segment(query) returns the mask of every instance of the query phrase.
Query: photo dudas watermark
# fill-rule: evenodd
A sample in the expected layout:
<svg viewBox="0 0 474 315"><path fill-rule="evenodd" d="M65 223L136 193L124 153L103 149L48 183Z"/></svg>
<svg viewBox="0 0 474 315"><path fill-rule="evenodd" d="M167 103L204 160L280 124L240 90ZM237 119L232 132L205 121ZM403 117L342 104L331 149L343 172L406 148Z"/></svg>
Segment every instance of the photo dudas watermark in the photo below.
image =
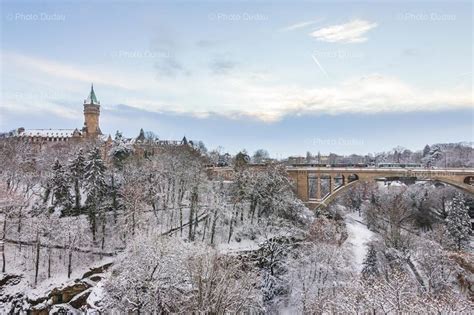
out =
<svg viewBox="0 0 474 315"><path fill-rule="evenodd" d="M45 91L18 91L14 92L6 93L4 95L5 98L13 99L19 101L29 101L33 102L38 100L45 101L57 99L66 99L67 97L66 93L61 93Z"/></svg>
<svg viewBox="0 0 474 315"><path fill-rule="evenodd" d="M267 15L259 13L244 12L240 13L228 13L218 12L208 13L208 19L212 21L223 22L262 22L270 20Z"/></svg>
<svg viewBox="0 0 474 315"><path fill-rule="evenodd" d="M436 180L436 179L452 177L458 175L460 175L455 172L454 172L447 170L437 169L427 170L407 169L406 171L408 176L416 177L419 180Z"/></svg>
<svg viewBox="0 0 474 315"><path fill-rule="evenodd" d="M365 144L364 140L362 139L350 138L344 138L341 137L337 138L318 138L308 139L304 142L307 142L315 146L321 145L330 146L361 146Z"/></svg>
<svg viewBox="0 0 474 315"><path fill-rule="evenodd" d="M406 13L401 13L397 14L397 20L405 21L424 22L451 22L456 20L457 18L455 14L450 14L435 12L423 13L425 12L404 12Z"/></svg>
<svg viewBox="0 0 474 315"><path fill-rule="evenodd" d="M357 52L349 51L338 49L338 50L316 51L313 52L312 56L314 57L321 58L342 59L361 59L366 57L365 53L361 52Z"/></svg>
<svg viewBox="0 0 474 315"><path fill-rule="evenodd" d="M25 22L64 22L66 19L66 15L58 13L48 13L44 12L32 13L19 12L11 13L6 15L6 21Z"/></svg>
<svg viewBox="0 0 474 315"><path fill-rule="evenodd" d="M135 59L150 59L169 58L171 55L169 51L165 51L143 50L117 50L109 53L106 53L106 56L114 58Z"/></svg>

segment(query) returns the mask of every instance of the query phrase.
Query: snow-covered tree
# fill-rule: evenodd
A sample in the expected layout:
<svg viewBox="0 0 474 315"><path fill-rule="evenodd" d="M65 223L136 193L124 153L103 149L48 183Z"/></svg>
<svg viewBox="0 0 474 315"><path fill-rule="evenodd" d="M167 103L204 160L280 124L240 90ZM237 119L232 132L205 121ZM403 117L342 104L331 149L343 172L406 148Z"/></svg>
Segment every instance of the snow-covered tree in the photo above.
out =
<svg viewBox="0 0 474 315"><path fill-rule="evenodd" d="M2 272L4 273L6 270L6 262L4 242L10 229L10 224L12 224L13 220L18 218L20 214L19 210L24 206L25 202L25 198L21 193L14 190L12 191L8 185L2 181L0 181L0 219L1 224L0 228L1 232L1 240L3 248L2 253Z"/></svg>
<svg viewBox="0 0 474 315"><path fill-rule="evenodd" d="M201 154L206 155L208 151L208 150L203 141L198 141L195 147L196 147L196 148Z"/></svg>
<svg viewBox="0 0 474 315"><path fill-rule="evenodd" d="M66 173L64 168L59 161L56 159L52 168L53 174L51 181L50 187L53 194L53 201L52 205L53 207L53 211L57 209L61 214L65 215L69 215L73 204L69 181Z"/></svg>
<svg viewBox="0 0 474 315"><path fill-rule="evenodd" d="M416 261L417 269L422 273L427 291L427 293L437 295L449 288L450 284L456 281L455 276L463 271L449 256L447 251L445 251L439 243L423 238L417 238L416 244L412 258Z"/></svg>
<svg viewBox="0 0 474 315"><path fill-rule="evenodd" d="M237 169L246 165L250 162L250 158L246 151L247 150L243 150L236 154L236 155L234 159L234 165Z"/></svg>
<svg viewBox="0 0 474 315"><path fill-rule="evenodd" d="M105 220L104 205L104 197L107 190L107 186L105 178L105 174L106 168L100 154L100 151L98 147L92 149L89 153L86 161L84 178L85 176L85 185L87 193L86 204L88 211L89 220L94 242L96 239L96 235L99 219L103 224Z"/></svg>
<svg viewBox="0 0 474 315"><path fill-rule="evenodd" d="M454 242L457 249L461 251L467 243L469 239L469 235L471 228L470 217L468 213L468 208L465 204L465 201L462 195L459 193L455 195L452 201L448 206L447 210L448 214L445 220L447 231L451 237Z"/></svg>
<svg viewBox="0 0 474 315"><path fill-rule="evenodd" d="M422 156L425 157L430 153L431 149L429 145L427 145L429 144L425 145L425 147L424 147Z"/></svg>
<svg viewBox="0 0 474 315"><path fill-rule="evenodd" d="M405 232L404 228L413 221L413 215L412 202L406 192L406 187L392 187L388 190L381 190L377 191L375 204L370 204L365 213L367 220L371 227L380 231L385 240L386 244L393 248L400 249L406 246L410 239L410 235Z"/></svg>
<svg viewBox="0 0 474 315"><path fill-rule="evenodd" d="M221 256L214 250L203 245L186 243L176 238L168 238L157 235L138 235L128 245L126 250L116 262L105 285L106 303L109 309L122 312L147 313L175 313L179 312L190 313L196 312L222 314L227 313L256 312L260 311L260 303L261 297L255 285L258 280L256 273L251 269L245 269L241 262L233 256Z"/></svg>
<svg viewBox="0 0 474 315"><path fill-rule="evenodd" d="M117 168L122 168L125 161L128 157L130 157L134 150L132 144L124 139L121 132L117 131L110 150L108 153L112 160L112 161ZM143 130L140 131L143 132Z"/></svg>
<svg viewBox="0 0 474 315"><path fill-rule="evenodd" d="M257 149L259 150L255 151L252 157L252 162L255 163L261 163L270 158L269 152L264 149Z"/></svg>
<svg viewBox="0 0 474 315"><path fill-rule="evenodd" d="M375 277L379 275L379 273L377 265L377 253L373 244L370 244L368 248L365 260L363 262L363 267L361 273L363 278L366 279L370 279L371 277Z"/></svg>
<svg viewBox="0 0 474 315"><path fill-rule="evenodd" d="M335 293L342 281L347 280L349 268L349 262L344 259L344 252L342 248L336 245L332 245L323 243L314 243L305 245L298 251L294 258L287 263L290 268L288 275L291 291L290 302L297 308L299 312L304 314L311 313L329 313L332 306L332 301L337 301Z"/></svg>
<svg viewBox="0 0 474 315"><path fill-rule="evenodd" d="M354 186L349 189L345 195L346 201L346 202L353 211L357 211L360 215L362 203L363 203L363 190L362 186L358 185L359 186Z"/></svg>
<svg viewBox="0 0 474 315"><path fill-rule="evenodd" d="M135 166L125 167L123 181L120 188L119 193L123 202L124 210L124 218L123 226L125 235L135 235L136 230L141 224L143 219L142 217L145 206L145 194L146 196L145 183L146 177L142 175L142 173L137 170Z"/></svg>
<svg viewBox="0 0 474 315"><path fill-rule="evenodd" d="M85 157L82 149L83 148L79 149L74 158L70 161L69 166L69 174L71 179L73 183L74 193L74 209L76 214L80 214L81 204L81 188L84 177L85 167Z"/></svg>
<svg viewBox="0 0 474 315"><path fill-rule="evenodd" d="M121 190L123 177L116 173L114 169L108 171L107 177L108 181L107 191L108 199L108 204L107 208L113 212L114 217L114 221L116 224L119 211L123 210L124 206L123 196Z"/></svg>
<svg viewBox="0 0 474 315"><path fill-rule="evenodd" d="M261 310L261 293L257 287L259 278L254 270L250 265L246 265L231 255L223 255L208 247L200 245L196 247L186 255L186 269L191 285L191 292L189 301L182 310L186 312L197 312L217 314L234 313L257 313Z"/></svg>

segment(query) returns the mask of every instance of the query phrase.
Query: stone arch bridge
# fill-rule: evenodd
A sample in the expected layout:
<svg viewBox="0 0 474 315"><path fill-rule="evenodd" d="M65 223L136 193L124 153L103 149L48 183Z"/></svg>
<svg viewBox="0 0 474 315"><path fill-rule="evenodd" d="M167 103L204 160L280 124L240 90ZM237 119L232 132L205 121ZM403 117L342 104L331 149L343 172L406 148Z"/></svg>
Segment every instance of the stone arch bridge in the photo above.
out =
<svg viewBox="0 0 474 315"><path fill-rule="evenodd" d="M433 169L415 168L411 169L403 168L367 168L363 167L359 168L355 167L350 168L340 167L298 167L288 166L287 169L288 174L292 179L295 185L295 191L299 199L305 203L308 207L314 209L318 207L327 205L341 193L360 182L384 179L389 181L399 179L404 179L436 181L448 184L469 193L474 194L474 169ZM230 167L209 167L207 170L210 177L215 179L228 180L233 180L234 173L234 169ZM249 165L257 170L266 167L262 165Z"/></svg>
<svg viewBox="0 0 474 315"><path fill-rule="evenodd" d="M327 205L342 192L362 181L372 181L380 179L392 180L397 179L407 179L437 181L451 185L469 193L474 194L474 169L429 169L381 168L364 168L298 167L288 167L287 170L289 175L294 181L297 196L310 208L315 208Z"/></svg>

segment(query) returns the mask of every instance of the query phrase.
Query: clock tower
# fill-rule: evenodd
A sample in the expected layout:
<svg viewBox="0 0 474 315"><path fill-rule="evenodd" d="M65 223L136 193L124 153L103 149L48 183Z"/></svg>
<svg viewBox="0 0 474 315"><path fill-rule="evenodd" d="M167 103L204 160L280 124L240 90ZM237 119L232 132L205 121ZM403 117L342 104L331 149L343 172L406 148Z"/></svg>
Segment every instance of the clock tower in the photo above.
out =
<svg viewBox="0 0 474 315"><path fill-rule="evenodd" d="M94 91L93 84L91 86L91 90L88 97L84 102L84 124L83 131L86 137L96 137L102 134L99 126L100 106L100 102L98 101Z"/></svg>

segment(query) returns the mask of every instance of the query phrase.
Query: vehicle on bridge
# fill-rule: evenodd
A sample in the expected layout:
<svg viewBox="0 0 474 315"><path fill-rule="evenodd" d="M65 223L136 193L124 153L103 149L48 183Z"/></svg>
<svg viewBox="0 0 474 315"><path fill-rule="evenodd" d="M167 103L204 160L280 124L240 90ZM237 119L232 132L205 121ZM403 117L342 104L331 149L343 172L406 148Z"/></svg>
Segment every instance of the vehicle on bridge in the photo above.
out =
<svg viewBox="0 0 474 315"><path fill-rule="evenodd" d="M378 163L377 166L379 168L421 168L423 167L422 164L418 163Z"/></svg>
<svg viewBox="0 0 474 315"><path fill-rule="evenodd" d="M364 163L335 163L331 164L315 163L295 163L290 165L293 167L317 167L336 168L338 167L343 168L347 168L351 167L360 168L365 168L369 167L369 165Z"/></svg>
<svg viewBox="0 0 474 315"><path fill-rule="evenodd" d="M376 164L373 163L369 164L365 163L334 163L330 164L314 163L295 163L290 165L293 167L307 167L330 168L423 168L423 165L419 163L389 163L385 162Z"/></svg>

